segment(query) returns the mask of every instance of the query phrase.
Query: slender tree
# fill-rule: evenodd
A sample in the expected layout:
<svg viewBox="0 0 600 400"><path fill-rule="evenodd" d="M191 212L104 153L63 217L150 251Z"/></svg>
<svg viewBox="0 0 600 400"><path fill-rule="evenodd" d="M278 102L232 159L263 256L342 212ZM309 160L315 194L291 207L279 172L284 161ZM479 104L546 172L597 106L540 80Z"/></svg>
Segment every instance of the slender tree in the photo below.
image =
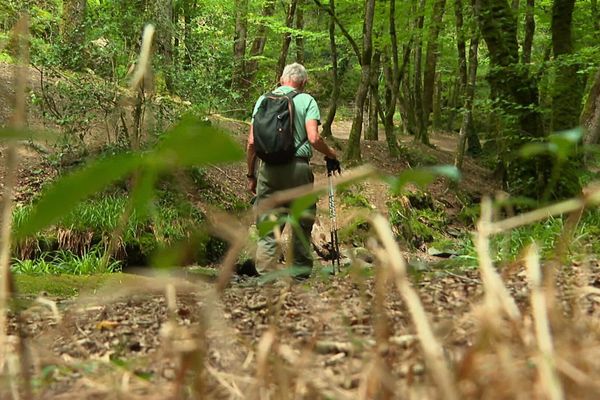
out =
<svg viewBox="0 0 600 400"><path fill-rule="evenodd" d="M305 51L304 44L304 38L302 34L298 33L296 37L295 43L296 47L296 63L304 64ZM304 28L304 0L300 0L297 6L296 15L296 23L295 27L298 32L302 32Z"/></svg>
<svg viewBox="0 0 600 400"><path fill-rule="evenodd" d="M327 137L332 136L331 128L336 114L340 91L340 88L338 72L338 56L335 32L336 28L335 15L335 0L330 0L329 5L330 13L328 30L329 34L329 38L331 58L332 91L329 103L329 107L325 121L322 128L322 136Z"/></svg>
<svg viewBox="0 0 600 400"><path fill-rule="evenodd" d="M291 1L287 8L286 25L287 30L284 34L282 39L282 43L277 65L276 74L276 82L278 82L285 67L287 60L288 53L292 38L290 30L292 28L297 7L298 3L298 0L291 0Z"/></svg>
<svg viewBox="0 0 600 400"><path fill-rule="evenodd" d="M554 0L552 16L552 43L554 58L557 64L553 95L552 112L552 129L556 131L573 128L578 125L581 108L581 103L583 92L583 83L577 73L579 68L578 64L570 61L569 56L573 53L572 32L572 18L575 0Z"/></svg>
<svg viewBox="0 0 600 400"><path fill-rule="evenodd" d="M474 129L473 118L472 114L476 83L478 63L478 53L479 37L476 28L471 40L469 50L468 78L464 100L464 110L463 118L460 130L458 146L455 162L457 168L462 169L462 167L465 151L465 143L469 141L470 152L473 153L481 149L477 135Z"/></svg>
<svg viewBox="0 0 600 400"><path fill-rule="evenodd" d="M245 62L245 79L243 87L246 88L253 83L258 69L258 58L263 54L267 39L267 26L264 21L266 19L274 15L275 7L275 0L265 0L262 11L262 19L258 24L256 34L251 47L249 59Z"/></svg>
<svg viewBox="0 0 600 400"><path fill-rule="evenodd" d="M412 38L405 47L403 54L403 62L401 67L399 66L398 47L398 43L396 29L396 0L390 0L389 11L388 31L390 39L390 43L383 55L383 70L386 84L384 116L383 120L387 145L391 156L398 156L399 150L394 130L393 118L398 102L400 87L410 56Z"/></svg>
<svg viewBox="0 0 600 400"><path fill-rule="evenodd" d="M436 83L436 70L439 51L438 40L439 34L442 26L442 22L445 11L446 0L435 0L433 7L431 19L429 27L425 60L423 84L423 109L425 122L429 125L429 118L433 108L434 87Z"/></svg>
<svg viewBox="0 0 600 400"><path fill-rule="evenodd" d="M236 17L235 18L235 30L233 48L233 59L234 59L231 84L232 89L236 90L245 86L244 82L245 74L245 64L247 40L248 22L248 0L235 0Z"/></svg>
<svg viewBox="0 0 600 400"><path fill-rule="evenodd" d="M595 76L594 81L590 89L584 109L582 113L581 123L586 130L583 142L587 145L595 145L600 143L600 68Z"/></svg>
<svg viewBox="0 0 600 400"><path fill-rule="evenodd" d="M63 12L61 24L61 35L65 50L63 54L63 64L69 68L80 70L85 66L84 48L86 31L85 26L85 22L87 10L87 0L63 0Z"/></svg>
<svg viewBox="0 0 600 400"><path fill-rule="evenodd" d="M531 61L531 56L533 44L533 40L535 31L535 20L534 16L535 6L535 0L527 0L526 10L525 17L525 29L523 45L522 56L522 62L525 64L529 64Z"/></svg>
<svg viewBox="0 0 600 400"><path fill-rule="evenodd" d="M415 42L414 59L414 103L413 107L414 119L417 125L417 129L415 137L415 141L420 141L425 144L429 144L429 139L427 133L427 123L425 119L425 114L423 98L422 83L422 35L424 24L425 14L425 0L420 0L416 20L416 28L419 33L417 33L418 36Z"/></svg>
<svg viewBox="0 0 600 400"><path fill-rule="evenodd" d="M366 131L364 136L366 140L378 140L379 138L378 131L379 127L378 120L379 110L380 112L378 90L379 92L379 78L381 67L381 51L375 51L373 55L371 71L368 108L368 122Z"/></svg>
<svg viewBox="0 0 600 400"><path fill-rule="evenodd" d="M356 162L361 160L360 140L363 120L364 106L370 82L371 65L372 55L372 36L375 8L375 0L365 0L365 8L363 28L363 47L361 57L361 77L355 98L354 111L354 116L348 142L347 148L344 154L344 160L351 162Z"/></svg>

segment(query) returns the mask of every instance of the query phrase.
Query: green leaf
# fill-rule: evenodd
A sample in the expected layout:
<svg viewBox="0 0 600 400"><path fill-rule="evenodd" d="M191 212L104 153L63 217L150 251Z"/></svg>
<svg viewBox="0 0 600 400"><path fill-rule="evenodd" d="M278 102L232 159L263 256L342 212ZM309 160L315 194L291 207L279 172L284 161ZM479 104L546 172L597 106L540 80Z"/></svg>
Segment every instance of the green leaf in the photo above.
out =
<svg viewBox="0 0 600 400"><path fill-rule="evenodd" d="M57 179L34 206L21 225L15 235L19 238L31 235L45 228L69 213L83 200L130 173L141 164L141 158L133 154L121 154L94 161L83 168L70 174Z"/></svg>
<svg viewBox="0 0 600 400"><path fill-rule="evenodd" d="M157 163L159 167L166 168L176 165L181 166L203 165L238 161L243 158L244 152L231 136L224 132L207 125L196 118L183 118L180 123L166 134L154 152L149 155L148 159L149 163Z"/></svg>
<svg viewBox="0 0 600 400"><path fill-rule="evenodd" d="M28 129L19 129L7 127L2 127L4 128L0 128L0 140L29 140L41 137L42 133Z"/></svg>
<svg viewBox="0 0 600 400"><path fill-rule="evenodd" d="M546 143L542 143L536 142L538 143L529 143L522 146L519 152L520 156L524 158L531 158L538 155L543 154L551 153L550 146Z"/></svg>
<svg viewBox="0 0 600 400"><path fill-rule="evenodd" d="M290 214L293 220L299 220L303 213L307 210L314 204L315 204L318 198L317 194L312 193L295 199L291 205L290 210Z"/></svg>
<svg viewBox="0 0 600 400"><path fill-rule="evenodd" d="M135 185L131 195L130 200L137 217L142 219L149 214L151 201L154 196L154 186L158 177L156 171L150 168L147 168L138 174L135 179Z"/></svg>
<svg viewBox="0 0 600 400"><path fill-rule="evenodd" d="M279 219L275 220L270 220L270 219L262 221L257 224L257 229L260 237L262 237L266 235L272 231L275 227L284 223L280 217Z"/></svg>
<svg viewBox="0 0 600 400"><path fill-rule="evenodd" d="M422 187L431 183L438 177L442 176L457 181L461 179L460 171L455 166L449 165L441 165L439 166L425 167L406 170L401 173L398 177L393 177L386 179L386 180L391 187L393 193L400 193L408 183L412 183Z"/></svg>

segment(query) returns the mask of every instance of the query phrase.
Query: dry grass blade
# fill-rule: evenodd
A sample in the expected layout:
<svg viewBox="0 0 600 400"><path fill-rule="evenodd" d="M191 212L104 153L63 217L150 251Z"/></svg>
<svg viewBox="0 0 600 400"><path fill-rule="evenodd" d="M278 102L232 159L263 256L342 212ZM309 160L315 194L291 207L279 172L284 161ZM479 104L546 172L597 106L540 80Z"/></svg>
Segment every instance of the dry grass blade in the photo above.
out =
<svg viewBox="0 0 600 400"><path fill-rule="evenodd" d="M549 399L556 400L564 399L563 389L555 368L554 351L548 318L546 298L545 293L543 292L539 257L537 247L533 244L528 250L526 257L526 264L529 282L531 287L531 300L532 312L535 323L535 330L538 347L540 352L539 361L539 369L541 384L545 391Z"/></svg>
<svg viewBox="0 0 600 400"><path fill-rule="evenodd" d="M529 224L549 217L577 211L589 206L597 205L600 201L600 189L590 189L583 198L577 198L571 199L509 218L490 224L489 229L489 234L495 234Z"/></svg>
<svg viewBox="0 0 600 400"><path fill-rule="evenodd" d="M259 214L283 204L288 203L299 197L312 194L317 194L325 191L328 187L328 182L324 182L314 185L310 184L279 192L260 203L255 211ZM336 178L335 183L336 186L367 178L376 174L376 169L369 165L367 165L345 172L343 176Z"/></svg>
<svg viewBox="0 0 600 400"><path fill-rule="evenodd" d="M9 142L6 154L6 160L4 190L2 194L2 208L0 212L1 221L0 234L0 360L5 360L10 353L7 337L7 321L8 303L10 296L10 290L11 274L10 270L13 193L16 182L18 159L16 145ZM18 62L15 67L15 108L11 123L14 128L21 129L25 127L26 115L26 86L27 82L25 71L29 62L28 36L29 22L25 15L16 25L14 31L18 52ZM23 377L23 391L25 400L31 398L29 371L29 367L26 357L24 345L20 336L18 346L18 359L21 364L21 373ZM0 374L3 370L2 361L0 361ZM20 325L17 331L21 332Z"/></svg>
<svg viewBox="0 0 600 400"><path fill-rule="evenodd" d="M450 400L460 399L451 371L446 363L442 346L436 339L421 302L417 294L408 281L405 261L399 249L387 220L380 214L373 217L372 222L386 251L387 258L384 263L391 267L397 288L405 302L414 322L419 340L421 344L427 363L431 369L434 380L443 394L443 398Z"/></svg>
<svg viewBox="0 0 600 400"><path fill-rule="evenodd" d="M151 54L152 43L155 30L154 26L150 24L145 26L142 39L142 44L139 58L136 67L136 69L130 83L130 88L133 90L139 86L144 78L147 72Z"/></svg>
<svg viewBox="0 0 600 400"><path fill-rule="evenodd" d="M489 309L489 317L496 315L498 309L500 306L513 321L517 321L520 317L520 312L514 300L503 283L493 266L493 262L490 255L490 249L489 238L491 231L492 204L490 199L486 197L482 200L481 207L481 217L477 225L477 232L475 235L475 243L479 259L479 264L486 297L486 305Z"/></svg>

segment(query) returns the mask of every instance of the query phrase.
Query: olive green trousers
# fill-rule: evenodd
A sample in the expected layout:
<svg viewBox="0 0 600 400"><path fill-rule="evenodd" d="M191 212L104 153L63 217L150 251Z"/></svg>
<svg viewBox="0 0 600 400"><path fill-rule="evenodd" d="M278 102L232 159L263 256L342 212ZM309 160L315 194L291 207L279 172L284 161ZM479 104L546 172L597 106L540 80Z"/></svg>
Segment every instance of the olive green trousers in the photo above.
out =
<svg viewBox="0 0 600 400"><path fill-rule="evenodd" d="M269 230L260 235L258 242L256 261L257 270L262 273L267 271L276 269L277 262L281 255L282 251L275 237L276 230L282 231L286 222L290 222L292 229L292 244L291 249L294 254L287 254L288 259L293 260L294 267L306 267L305 272L299 275L309 275L313 265L313 260L311 252L311 235L316 213L316 203L312 203L297 220L290 220L290 204L284 204L257 216L257 225L260 230ZM270 165L263 163L259 166L256 203L257 207L276 192L294 188L300 186L314 183L314 175L308 162L303 159L295 159L289 163L281 165ZM275 221L270 223L265 221Z"/></svg>

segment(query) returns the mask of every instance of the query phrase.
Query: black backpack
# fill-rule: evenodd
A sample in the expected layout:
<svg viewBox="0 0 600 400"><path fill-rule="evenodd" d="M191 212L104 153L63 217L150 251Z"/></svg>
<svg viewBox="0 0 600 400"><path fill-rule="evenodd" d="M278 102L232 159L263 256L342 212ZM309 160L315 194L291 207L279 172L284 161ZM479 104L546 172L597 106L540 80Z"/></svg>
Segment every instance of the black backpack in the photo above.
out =
<svg viewBox="0 0 600 400"><path fill-rule="evenodd" d="M284 95L273 93L269 93L265 95L254 117L253 128L254 143L256 154L261 160L268 164L284 164L291 161L295 154L296 149L294 139L294 118L295 112L293 98L299 93L294 90Z"/></svg>

